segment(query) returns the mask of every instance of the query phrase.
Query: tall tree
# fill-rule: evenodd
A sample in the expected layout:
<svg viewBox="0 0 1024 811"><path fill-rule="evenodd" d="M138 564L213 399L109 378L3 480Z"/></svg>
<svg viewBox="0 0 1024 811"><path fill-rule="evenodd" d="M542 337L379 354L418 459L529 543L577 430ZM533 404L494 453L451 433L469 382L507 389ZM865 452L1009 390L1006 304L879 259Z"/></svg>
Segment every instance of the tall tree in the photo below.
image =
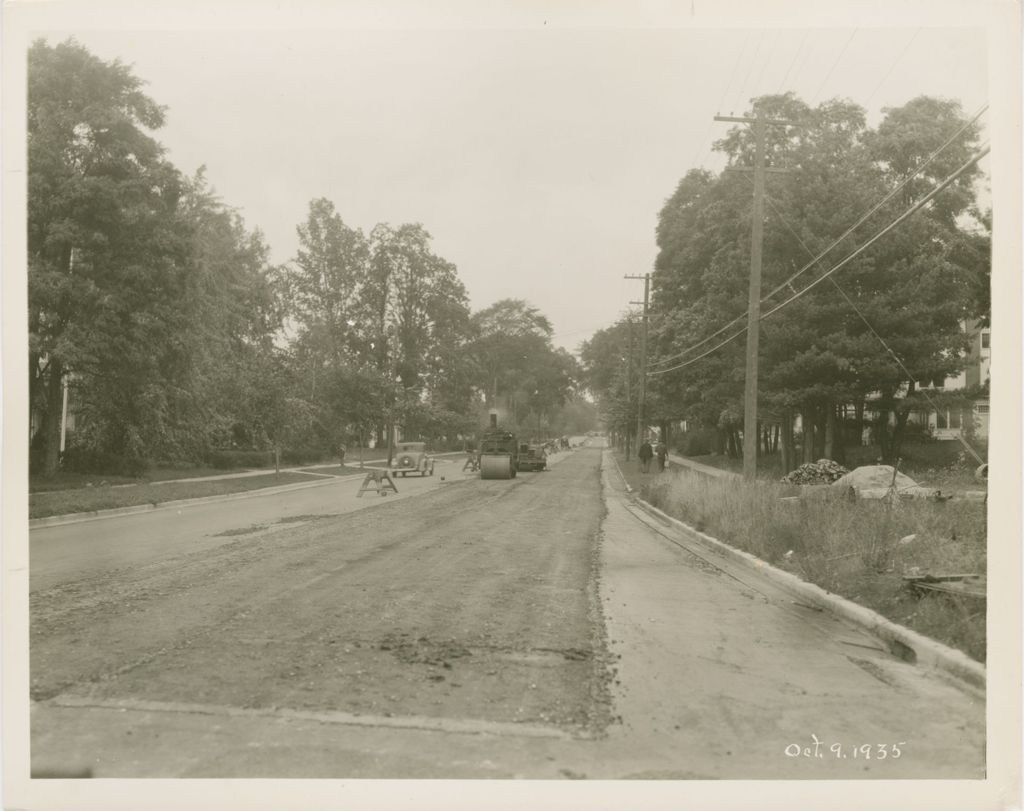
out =
<svg viewBox="0 0 1024 811"><path fill-rule="evenodd" d="M465 414L468 409L469 380L464 349L469 332L469 314L466 291L453 264L432 252L430 235L421 224L404 224L396 228L386 224L379 224L371 231L368 270L359 292L357 309L362 332L361 355L364 364L375 370L383 381L393 381L398 384L394 396L413 405L402 412L408 430L427 430L425 426L439 424L438 419L417 419L417 412ZM383 430L378 430L378 438L383 439ZM447 417L440 422L452 422Z"/></svg>
<svg viewBox="0 0 1024 811"><path fill-rule="evenodd" d="M177 338L183 323L182 299L187 271L187 235L175 213L182 180L150 133L163 124L163 110L142 91L142 81L119 61L104 62L72 40L52 46L39 39L28 53L28 204L30 401L40 419L37 460L45 474L57 470L61 424L62 385L72 374L92 443L109 452L135 458L146 454L165 414L168 386L188 365Z"/></svg>
<svg viewBox="0 0 1024 811"><path fill-rule="evenodd" d="M256 405L264 400L261 391L278 378L275 341L280 332L284 315L282 271L270 264L268 248L259 230L249 231L239 214L224 204L206 182L204 168L188 181L181 203L182 214L190 229L193 269L187 289L186 306L190 319L189 327L180 338L188 344L192 360L186 389L189 406L183 440L178 445L191 444L194 455L231 437L238 441L256 443L260 435L259 426L266 421Z"/></svg>
<svg viewBox="0 0 1024 811"><path fill-rule="evenodd" d="M986 236L963 223L976 210L970 177L964 177L929 210L903 223L842 269L834 281L816 286L763 324L761 410L763 420L788 422L797 411L803 416L806 454L824 454L837 404L873 396L882 413L896 411L898 430L913 402L914 381L953 374L962 364L963 320L984 315L988 273ZM977 135L955 104L920 98L887 114L876 131L867 128L863 109L836 99L811 109L789 94L754 100L754 113L796 121L794 129L770 128L768 143L769 162L783 164L789 174L770 178L764 245L765 292L780 289L764 306L765 311L794 293L860 245L967 159ZM654 377L653 389L665 402L681 404L687 416L715 425L734 410L742 380L741 342L716 346L743 326L740 322L706 342L701 342L744 313L749 255L750 180L739 172L714 177L695 171L684 178L660 215L657 235L659 251L653 282L652 344L656 370L682 367ZM748 130L737 127L718 143L733 168L749 164L753 141ZM906 180L906 186L815 266L790 283L789 278L856 223L873 205ZM914 180L910 174L950 138L953 142ZM889 436L884 452L891 457L899 443ZM886 337L882 346L874 332Z"/></svg>
<svg viewBox="0 0 1024 811"><path fill-rule="evenodd" d="M366 277L369 258L369 246L361 230L347 226L330 200L319 198L310 202L307 220L298 226L299 250L288 275L291 318L297 329L297 352L307 365L309 394L315 396L317 378L352 361L358 347L359 331L356 319L358 313L357 294Z"/></svg>

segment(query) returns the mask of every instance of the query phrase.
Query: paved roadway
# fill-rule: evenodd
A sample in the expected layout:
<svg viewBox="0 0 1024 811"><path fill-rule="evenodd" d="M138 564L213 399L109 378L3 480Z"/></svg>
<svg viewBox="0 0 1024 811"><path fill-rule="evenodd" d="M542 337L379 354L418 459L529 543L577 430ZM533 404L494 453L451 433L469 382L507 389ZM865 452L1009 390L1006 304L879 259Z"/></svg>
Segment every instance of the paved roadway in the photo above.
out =
<svg viewBox="0 0 1024 811"><path fill-rule="evenodd" d="M667 530L636 513L602 450L586 448L562 456L552 470L502 482L463 477L455 463L439 467L435 479L399 481L400 496L354 498L358 482L342 481L307 490L33 531L31 535L32 761L37 770L89 768L96 777L233 777L834 778L981 777L984 767L984 703L980 697L889 656L874 639L819 612L804 609L753 574L718 567L680 546Z"/></svg>

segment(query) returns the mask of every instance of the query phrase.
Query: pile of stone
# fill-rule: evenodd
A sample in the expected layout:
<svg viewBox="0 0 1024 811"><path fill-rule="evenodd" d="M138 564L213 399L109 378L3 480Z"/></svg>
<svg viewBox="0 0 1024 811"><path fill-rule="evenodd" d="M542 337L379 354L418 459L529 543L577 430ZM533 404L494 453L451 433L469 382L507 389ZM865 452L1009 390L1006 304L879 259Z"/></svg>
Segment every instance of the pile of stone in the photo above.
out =
<svg viewBox="0 0 1024 811"><path fill-rule="evenodd" d="M782 483L800 485L812 485L831 484L845 475L849 474L848 469L829 459L821 459L816 462L804 464L792 471L781 479Z"/></svg>
<svg viewBox="0 0 1024 811"><path fill-rule="evenodd" d="M852 489L860 498L885 498L888 494L893 486L899 496L935 498L939 493L935 489L922 486L906 475L897 471L894 478L894 467L886 465L871 465L859 467L835 480L831 486L837 489Z"/></svg>

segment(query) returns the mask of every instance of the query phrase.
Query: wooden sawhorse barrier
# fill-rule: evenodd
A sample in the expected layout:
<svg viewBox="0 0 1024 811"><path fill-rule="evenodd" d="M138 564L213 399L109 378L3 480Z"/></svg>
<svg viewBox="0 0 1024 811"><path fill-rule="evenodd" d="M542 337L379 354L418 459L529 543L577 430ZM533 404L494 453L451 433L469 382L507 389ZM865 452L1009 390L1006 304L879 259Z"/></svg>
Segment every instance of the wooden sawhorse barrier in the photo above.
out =
<svg viewBox="0 0 1024 811"><path fill-rule="evenodd" d="M357 498L361 497L366 491L373 491L383 496L392 491L398 494L398 490L388 470L372 470L365 478L357 494Z"/></svg>

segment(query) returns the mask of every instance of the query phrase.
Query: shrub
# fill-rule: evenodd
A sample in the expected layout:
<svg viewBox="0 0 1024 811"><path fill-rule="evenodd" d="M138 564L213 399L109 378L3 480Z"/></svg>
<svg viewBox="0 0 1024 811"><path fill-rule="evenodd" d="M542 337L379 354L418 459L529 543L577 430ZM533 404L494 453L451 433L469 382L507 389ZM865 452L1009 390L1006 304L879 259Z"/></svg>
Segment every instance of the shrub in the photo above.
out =
<svg viewBox="0 0 1024 811"><path fill-rule="evenodd" d="M281 462L290 465L297 465L320 462L326 459L333 460L337 458L336 452L331 449L323 448L291 448L282 450L281 455Z"/></svg>
<svg viewBox="0 0 1024 811"><path fill-rule="evenodd" d="M70 472L90 474L102 474L132 477L142 476L150 467L149 460L139 456L117 454L101 450L84 447L71 447L66 450L62 457L62 468Z"/></svg>
<svg viewBox="0 0 1024 811"><path fill-rule="evenodd" d="M220 450L210 451L206 462L212 467L219 469L228 469L246 467L265 467L273 464L274 458L273 453L268 451Z"/></svg>
<svg viewBox="0 0 1024 811"><path fill-rule="evenodd" d="M712 429L697 429L684 432L678 444L678 451L685 456L700 456L712 453L715 447L716 431Z"/></svg>

